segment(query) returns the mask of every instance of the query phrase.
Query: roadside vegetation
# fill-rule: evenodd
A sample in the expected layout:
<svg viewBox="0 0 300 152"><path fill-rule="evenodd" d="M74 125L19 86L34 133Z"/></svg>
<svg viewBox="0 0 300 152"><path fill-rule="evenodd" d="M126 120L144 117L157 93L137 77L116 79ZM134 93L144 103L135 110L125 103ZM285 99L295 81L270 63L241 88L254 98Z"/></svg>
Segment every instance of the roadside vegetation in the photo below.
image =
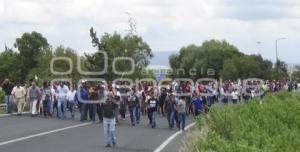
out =
<svg viewBox="0 0 300 152"><path fill-rule="evenodd" d="M268 94L264 99L262 104L255 100L253 100L249 103L223 106L216 106L212 107L210 113L205 116L200 116L197 120L197 128L194 130L187 143L185 151L197 152L202 151L231 152L300 152L300 94L284 92L274 94Z"/></svg>

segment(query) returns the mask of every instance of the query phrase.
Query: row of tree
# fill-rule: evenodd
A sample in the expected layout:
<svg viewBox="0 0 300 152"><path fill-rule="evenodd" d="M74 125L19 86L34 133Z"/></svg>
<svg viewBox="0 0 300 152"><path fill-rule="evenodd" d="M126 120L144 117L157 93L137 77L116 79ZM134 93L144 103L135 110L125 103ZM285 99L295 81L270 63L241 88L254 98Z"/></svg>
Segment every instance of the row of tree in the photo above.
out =
<svg viewBox="0 0 300 152"><path fill-rule="evenodd" d="M174 54L169 57L169 61L171 68L175 71L181 69L186 72L182 73L178 72L173 72L172 75L174 77L186 77L196 79L198 78L209 77L226 80L233 80L249 78L259 78L267 80L276 79L288 79L287 66L284 62L280 61L273 65L271 61L263 59L261 55L247 55L239 51L238 48L232 45L225 41L211 40L209 41L205 41L201 46L193 45L189 45L185 47L181 48L178 54ZM205 72L190 73L185 71L191 70L192 68L196 71L201 71L209 69L214 69L214 76L210 75Z"/></svg>
<svg viewBox="0 0 300 152"><path fill-rule="evenodd" d="M91 45L97 49L97 52L80 54L72 49L61 46L54 48L50 45L45 37L41 34L34 31L30 33L24 33L21 37L17 38L13 48L5 47L5 50L0 53L0 81L6 78L16 81L24 82L37 76L39 81L50 80L60 78L70 78L76 81L82 78L89 77L87 78L96 77L103 78L110 81L120 77L133 78L153 78L153 74L145 75L144 69L149 65L150 60L153 56L152 51L148 44L139 36L132 34L128 34L124 36L117 33L110 34L106 33L99 38L92 27L89 32L91 39ZM259 55L247 55L242 53L234 46L225 41L211 40L204 42L201 46L191 45L181 48L178 54L174 54L169 57L169 61L171 68L175 71L181 69L186 72L181 73L173 72L171 77L185 77L195 79L205 77L212 77L218 79L228 79L232 80L248 78L277 79L288 79L287 66L284 62L279 61L273 65L271 61L264 59ZM67 57L71 59L73 63L73 67L69 67L70 65L65 61L57 60L53 70L63 72L72 69L72 73L64 76L56 75L52 73L50 68L51 60L55 57ZM84 75L77 70L77 61L80 57L80 66L83 71L102 71L107 61L107 71L102 75ZM134 71L129 76L122 73L116 74L113 70L113 66L118 71L129 71L134 67ZM114 63L114 59L119 57L128 57L133 59L134 65L128 60L120 60ZM291 76L295 79L300 80L300 73L296 70ZM208 69L214 69L213 76L205 72ZM190 73L191 68L196 72Z"/></svg>
<svg viewBox="0 0 300 152"><path fill-rule="evenodd" d="M0 52L0 79L1 83L5 78L8 78L14 82L18 81L23 83L27 80L37 78L41 82L47 80L62 78L70 78L76 81L82 78L86 78L95 77L104 78L107 80L113 80L120 77L137 78L141 76L141 69L147 67L150 62L150 60L153 56L152 51L147 43L140 37L136 35L130 34L123 36L117 33L110 34L106 33L99 38L98 38L96 33L91 27L90 34L92 41L92 45L99 50L96 52L80 54L72 49L61 46L54 48L50 45L45 37L40 33L34 31L30 33L25 33L15 41L13 48L5 47L5 50ZM53 69L57 72L64 72L71 68L73 73L66 75L57 75L50 70L51 60L56 57L67 57L71 59L74 67L70 67L68 62L60 60L55 61ZM104 67L104 61L107 60L108 64L107 72L103 75L84 75L77 70L77 62L79 56L82 71L102 71ZM135 69L131 75L122 75L114 73L112 69L113 60L118 57L128 57L134 60L134 64L127 60L120 60L114 63L117 71L127 71L133 68ZM104 51L108 56L104 56ZM152 75L148 75L147 77L152 77Z"/></svg>

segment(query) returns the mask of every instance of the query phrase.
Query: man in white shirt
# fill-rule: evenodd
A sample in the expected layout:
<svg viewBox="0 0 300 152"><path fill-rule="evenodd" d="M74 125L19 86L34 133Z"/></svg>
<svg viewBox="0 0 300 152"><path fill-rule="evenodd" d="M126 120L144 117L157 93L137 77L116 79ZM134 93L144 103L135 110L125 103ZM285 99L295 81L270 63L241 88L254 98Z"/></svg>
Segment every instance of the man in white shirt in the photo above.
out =
<svg viewBox="0 0 300 152"><path fill-rule="evenodd" d="M76 94L76 90L71 89L74 91L69 90L68 93L67 98L70 106L69 110L71 114L71 116L74 120L76 110L76 106L77 104L75 98Z"/></svg>
<svg viewBox="0 0 300 152"><path fill-rule="evenodd" d="M13 97L15 103L16 103L18 111L17 114L18 116L22 115L22 112L24 107L25 101L26 91L22 86L21 88L20 83L17 83L17 84L13 89L11 93Z"/></svg>
<svg viewBox="0 0 300 152"><path fill-rule="evenodd" d="M67 103L67 96L69 91L68 86L64 85L63 81L62 83L61 81L59 86L58 86L56 91L57 91L58 113L59 118L61 118L66 119Z"/></svg>
<svg viewBox="0 0 300 152"><path fill-rule="evenodd" d="M232 98L232 99L233 104L236 104L238 100L239 94L236 88L231 94Z"/></svg>

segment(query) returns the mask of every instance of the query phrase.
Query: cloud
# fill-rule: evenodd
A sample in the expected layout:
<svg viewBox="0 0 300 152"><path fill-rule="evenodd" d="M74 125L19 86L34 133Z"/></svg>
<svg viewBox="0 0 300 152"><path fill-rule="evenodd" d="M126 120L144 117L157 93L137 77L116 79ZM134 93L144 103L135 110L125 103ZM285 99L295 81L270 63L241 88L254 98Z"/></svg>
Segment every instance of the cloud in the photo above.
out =
<svg viewBox="0 0 300 152"><path fill-rule="evenodd" d="M0 48L5 43L12 45L16 38L21 36L23 32L30 32L34 30L42 33L52 45L57 46L62 44L80 51L93 49L90 44L89 29L92 26L96 29L99 35L105 32L110 32L117 31L123 34L128 33L128 15L124 12L130 12L136 21L138 34L142 36L150 45L153 50L177 50L184 45L192 43L199 44L205 40L213 38L220 39L226 39L238 47L242 51L248 53L256 53L257 46L256 41L262 41L262 55L273 60L274 40L283 36L289 38L284 42L282 42L280 47L285 48L287 53L282 54L282 59L290 61L297 61L300 55L295 55L295 53L300 47L297 42L300 38L300 1L296 0L213 0L206 1L192 0L187 1L183 0L162 1L162 0L79 0L1 0L0 3Z"/></svg>
<svg viewBox="0 0 300 152"><path fill-rule="evenodd" d="M222 7L220 12L219 13L220 16L242 20L261 20L282 19L288 19L299 18L300 16L299 12L298 11L300 8L300 4L298 0L263 0L265 1L257 0L222 0L221 3L222 3Z"/></svg>

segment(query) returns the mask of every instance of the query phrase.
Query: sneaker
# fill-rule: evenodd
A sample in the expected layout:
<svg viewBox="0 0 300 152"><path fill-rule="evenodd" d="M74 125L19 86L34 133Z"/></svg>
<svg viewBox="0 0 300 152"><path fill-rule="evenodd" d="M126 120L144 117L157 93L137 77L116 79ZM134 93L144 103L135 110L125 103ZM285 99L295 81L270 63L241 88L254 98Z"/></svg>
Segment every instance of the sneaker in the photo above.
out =
<svg viewBox="0 0 300 152"><path fill-rule="evenodd" d="M112 147L110 146L112 145L108 144L104 147Z"/></svg>
<svg viewBox="0 0 300 152"><path fill-rule="evenodd" d="M117 147L116 146L116 143L114 141L113 143L113 148Z"/></svg>

